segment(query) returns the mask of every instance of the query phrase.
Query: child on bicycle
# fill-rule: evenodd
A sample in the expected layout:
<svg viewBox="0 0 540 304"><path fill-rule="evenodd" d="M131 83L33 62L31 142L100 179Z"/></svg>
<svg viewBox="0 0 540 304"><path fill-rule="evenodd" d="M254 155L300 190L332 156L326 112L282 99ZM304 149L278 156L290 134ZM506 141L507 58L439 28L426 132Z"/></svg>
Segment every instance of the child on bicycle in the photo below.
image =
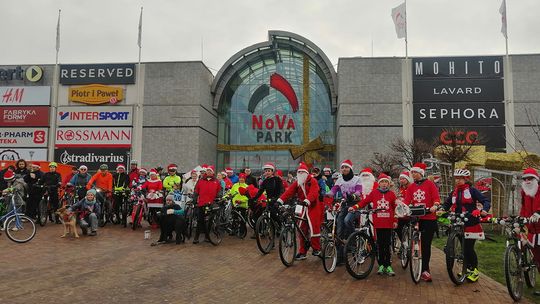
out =
<svg viewBox="0 0 540 304"><path fill-rule="evenodd" d="M457 213L468 212L469 214L465 223L464 232L464 261L468 272L467 279L472 282L476 282L479 278L478 263L477 256L474 248L476 240L483 240L485 237L480 223L479 216L486 216L490 208L490 200L480 193L480 191L473 187L470 181L470 171L466 169L457 169L454 171L455 187L443 204L443 208L446 212L450 210ZM477 208L477 203L481 203L483 207L481 211Z"/></svg>
<svg viewBox="0 0 540 304"><path fill-rule="evenodd" d="M373 224L375 231L378 250L378 262L379 266L377 274L381 275L385 273L393 277L395 274L391 265L391 240L393 229L397 228L397 223L395 219L394 213L396 202L396 196L394 192L389 190L390 181L390 177L383 173L381 173L378 178L378 183L379 187L373 191L358 203L349 208L349 212L353 212L370 204L373 209L384 209L373 214Z"/></svg>

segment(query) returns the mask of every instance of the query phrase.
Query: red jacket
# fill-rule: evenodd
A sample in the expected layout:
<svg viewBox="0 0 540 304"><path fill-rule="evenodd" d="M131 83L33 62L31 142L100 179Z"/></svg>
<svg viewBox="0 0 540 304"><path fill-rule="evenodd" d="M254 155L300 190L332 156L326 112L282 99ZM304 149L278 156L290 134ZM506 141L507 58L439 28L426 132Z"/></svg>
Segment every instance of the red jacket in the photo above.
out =
<svg viewBox="0 0 540 304"><path fill-rule="evenodd" d="M435 204L440 204L440 199L439 192L435 184L431 181L426 179L419 184L415 182L410 185L407 189L406 193L405 202L407 205L420 206L422 205L426 208L431 208ZM424 216L420 217L420 219L429 220L436 220L436 213L429 213Z"/></svg>
<svg viewBox="0 0 540 304"><path fill-rule="evenodd" d="M307 198L310 202L310 207L313 207L317 203L319 195L319 188L317 180L309 175L305 183L305 194L301 187L299 186L297 181L296 181L288 187L286 191L282 194L280 198L282 201L286 201L291 198L296 194L299 201L303 201Z"/></svg>
<svg viewBox="0 0 540 304"><path fill-rule="evenodd" d="M226 189L231 189L233 185L233 184L229 178L227 177L225 178L224 179Z"/></svg>
<svg viewBox="0 0 540 304"><path fill-rule="evenodd" d="M201 207L212 203L217 196L221 189L221 183L213 177L209 178L199 179L195 187L194 192L198 196L197 202L197 206Z"/></svg>
<svg viewBox="0 0 540 304"><path fill-rule="evenodd" d="M382 208L387 210L385 211L380 211L376 213L373 213L373 225L375 229L386 229L384 228L392 229L395 221L394 212L396 204L396 196L394 192L389 190L383 193L380 189L376 189L371 192L368 196L358 203L358 207L362 208L366 206L371 203L372 209L377 209Z"/></svg>
<svg viewBox="0 0 540 304"><path fill-rule="evenodd" d="M521 194L521 206L520 217L529 217L535 212L540 212L540 189L536 194L534 198L526 195L522 189ZM532 224L527 224L528 231L532 234L540 234L540 222Z"/></svg>
<svg viewBox="0 0 540 304"><path fill-rule="evenodd" d="M158 179L154 180L148 179L141 187L141 188L146 190L149 192L154 191L152 192L157 192L162 190L163 189L163 185L161 180Z"/></svg>
<svg viewBox="0 0 540 304"><path fill-rule="evenodd" d="M128 175L129 179L129 185L132 185L133 180L138 180L139 174L139 169L134 169L136 170L131 170Z"/></svg>

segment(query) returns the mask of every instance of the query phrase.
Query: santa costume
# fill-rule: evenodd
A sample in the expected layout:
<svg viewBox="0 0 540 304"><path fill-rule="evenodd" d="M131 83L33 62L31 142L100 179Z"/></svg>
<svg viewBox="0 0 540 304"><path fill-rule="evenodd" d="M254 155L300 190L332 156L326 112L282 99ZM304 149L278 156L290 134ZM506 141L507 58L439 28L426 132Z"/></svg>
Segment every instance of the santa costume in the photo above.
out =
<svg viewBox="0 0 540 304"><path fill-rule="evenodd" d="M529 242L533 245L533 249L534 260L539 270L540 268L540 192L538 191L539 185L538 186L539 177L538 172L532 168L528 168L523 171L522 180L523 178L521 193L521 207L520 216L523 217L529 218L529 224L527 224L528 236Z"/></svg>

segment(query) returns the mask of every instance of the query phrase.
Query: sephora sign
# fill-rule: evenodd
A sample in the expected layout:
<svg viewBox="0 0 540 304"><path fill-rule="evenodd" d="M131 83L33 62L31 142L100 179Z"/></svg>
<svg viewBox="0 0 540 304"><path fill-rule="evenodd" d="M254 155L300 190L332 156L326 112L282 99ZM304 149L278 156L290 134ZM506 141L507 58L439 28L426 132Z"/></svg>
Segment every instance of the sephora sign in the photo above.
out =
<svg viewBox="0 0 540 304"><path fill-rule="evenodd" d="M463 135L463 144L472 143L477 136L483 139L488 151L504 151L506 146L505 139L504 87L503 58L499 56L491 56L487 57L454 57L432 58L413 58L413 115L414 137L430 142L435 140L439 143L445 143L446 133L451 128Z"/></svg>

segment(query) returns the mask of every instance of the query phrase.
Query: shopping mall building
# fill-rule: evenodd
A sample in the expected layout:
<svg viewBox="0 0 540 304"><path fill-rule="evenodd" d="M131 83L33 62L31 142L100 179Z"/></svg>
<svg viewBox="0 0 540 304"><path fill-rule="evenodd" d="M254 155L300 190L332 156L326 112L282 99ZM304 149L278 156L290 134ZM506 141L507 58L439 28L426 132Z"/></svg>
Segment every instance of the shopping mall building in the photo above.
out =
<svg viewBox="0 0 540 304"><path fill-rule="evenodd" d="M247 166L258 168L270 160L283 170L294 168L301 159L334 167L343 159L350 159L358 166L366 164L375 152L388 153L388 144L398 138L446 141L448 128L461 130L460 137L465 143L481 135L490 151L513 151L517 137L533 152L540 152L540 142L531 126L540 112L540 54L530 55L409 58L340 58L336 70L322 50L313 42L297 34L280 31L269 31L267 40L247 47L233 54L215 76L201 61L125 63L0 66L1 115L0 128L0 158L5 159L21 158L38 160L47 159L69 164L127 163L132 158L141 161L143 166L151 167L175 162L183 171L201 163L217 164L218 168L229 166L238 169Z"/></svg>

